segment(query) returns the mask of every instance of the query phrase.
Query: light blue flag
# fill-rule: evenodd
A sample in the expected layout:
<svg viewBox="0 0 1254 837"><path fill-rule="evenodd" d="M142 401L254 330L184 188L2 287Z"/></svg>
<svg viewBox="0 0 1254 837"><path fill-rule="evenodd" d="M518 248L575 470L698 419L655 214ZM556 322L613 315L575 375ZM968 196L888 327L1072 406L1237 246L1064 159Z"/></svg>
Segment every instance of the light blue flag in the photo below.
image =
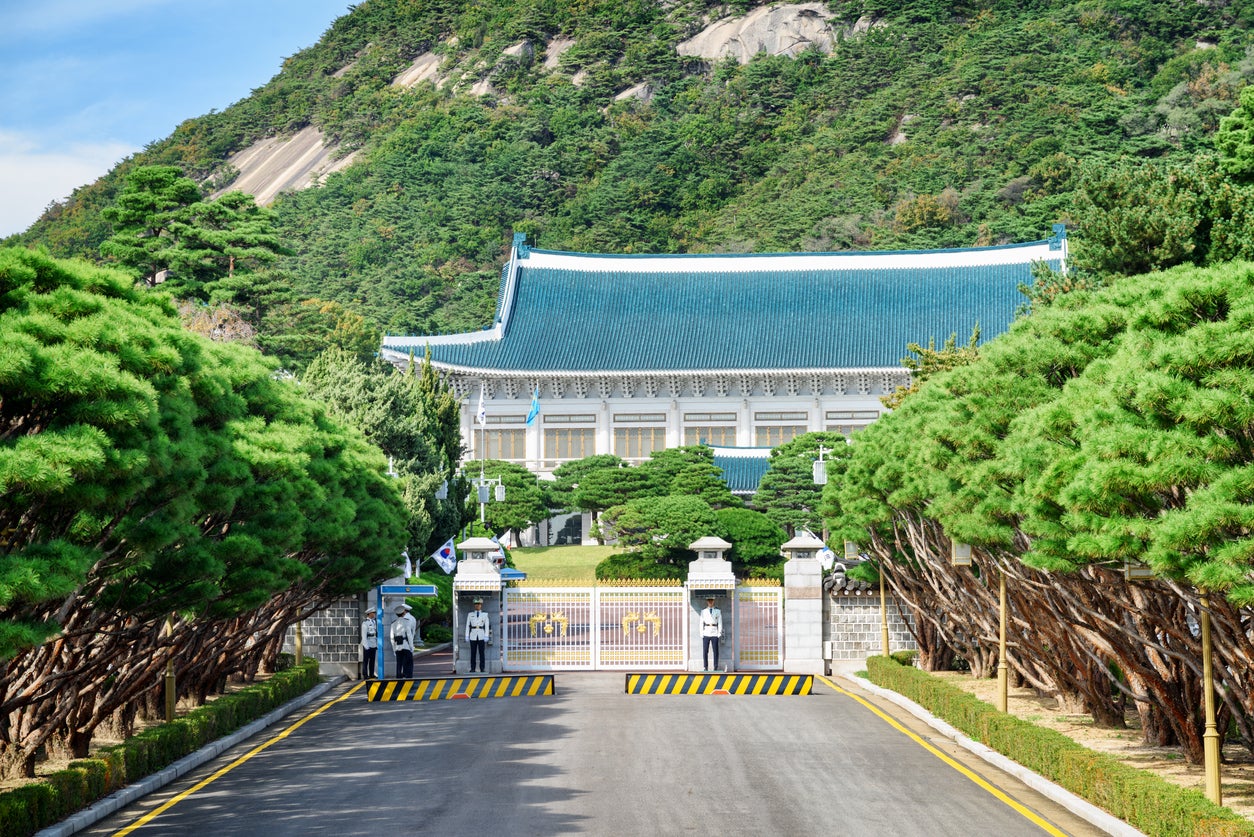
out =
<svg viewBox="0 0 1254 837"><path fill-rule="evenodd" d="M540 410L539 398L540 394L540 386L537 384L534 390L529 412L526 419L526 424L531 425L539 414Z"/></svg>

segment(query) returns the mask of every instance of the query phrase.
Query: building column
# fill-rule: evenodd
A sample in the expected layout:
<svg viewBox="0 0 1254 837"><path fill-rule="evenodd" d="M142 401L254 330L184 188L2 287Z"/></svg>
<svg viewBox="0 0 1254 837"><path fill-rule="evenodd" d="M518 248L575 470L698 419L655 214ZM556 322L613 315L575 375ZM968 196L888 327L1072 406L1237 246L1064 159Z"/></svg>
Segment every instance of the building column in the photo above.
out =
<svg viewBox="0 0 1254 837"><path fill-rule="evenodd" d="M595 438L595 454L613 454L613 440L612 415L608 401L602 400L600 410L597 414Z"/></svg>

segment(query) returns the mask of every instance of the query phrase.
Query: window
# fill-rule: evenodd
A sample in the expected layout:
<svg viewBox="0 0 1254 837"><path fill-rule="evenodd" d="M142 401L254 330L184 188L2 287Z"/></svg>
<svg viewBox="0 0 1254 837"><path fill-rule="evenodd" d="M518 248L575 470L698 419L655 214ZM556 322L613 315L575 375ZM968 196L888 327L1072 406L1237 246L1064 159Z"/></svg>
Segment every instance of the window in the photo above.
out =
<svg viewBox="0 0 1254 837"><path fill-rule="evenodd" d="M755 428L755 444L759 447L775 447L807 432L807 427L803 425L760 425Z"/></svg>
<svg viewBox="0 0 1254 837"><path fill-rule="evenodd" d="M848 438L857 432L863 429L872 421L878 418L880 414L878 410L846 410L842 411L827 411L825 415L826 419L825 429L830 432L840 433Z"/></svg>
<svg viewBox="0 0 1254 837"><path fill-rule="evenodd" d="M730 447L736 445L736 426L737 414L733 412L721 413L694 413L684 413L684 444L689 446L699 444L703 442L709 445Z"/></svg>
<svg viewBox="0 0 1254 837"><path fill-rule="evenodd" d="M736 446L736 426L722 425L691 425L684 428L684 444L689 446L704 443L712 446L731 447Z"/></svg>
<svg viewBox="0 0 1254 837"><path fill-rule="evenodd" d="M755 445L759 447L776 447L808 431L808 413L801 411L784 411L780 412L754 412L754 422L779 422L779 424L756 424L755 429Z"/></svg>
<svg viewBox="0 0 1254 837"><path fill-rule="evenodd" d="M873 410L868 411L826 411L826 419L829 421L835 421L843 419L873 420L879 417L879 411Z"/></svg>
<svg viewBox="0 0 1254 837"><path fill-rule="evenodd" d="M650 414L614 414L613 418L615 423L664 423L667 416L663 413L652 413Z"/></svg>
<svg viewBox="0 0 1254 837"><path fill-rule="evenodd" d="M544 432L544 467L555 467L565 461L580 459L595 453L595 428L546 428Z"/></svg>
<svg viewBox="0 0 1254 837"><path fill-rule="evenodd" d="M590 414L584 415L560 414L554 415L544 415L544 422L548 424L595 423L596 417Z"/></svg>
<svg viewBox="0 0 1254 837"><path fill-rule="evenodd" d="M648 458L654 451L665 449L665 428L658 426L649 427L620 427L614 429L614 453L623 459L629 461L641 461Z"/></svg>
<svg viewBox="0 0 1254 837"><path fill-rule="evenodd" d="M484 429L482 433L482 440L486 448L486 458L517 462L526 462L526 452L525 431L521 429Z"/></svg>
<svg viewBox="0 0 1254 837"><path fill-rule="evenodd" d="M525 424L526 417L522 415L487 415L485 418L485 424Z"/></svg>

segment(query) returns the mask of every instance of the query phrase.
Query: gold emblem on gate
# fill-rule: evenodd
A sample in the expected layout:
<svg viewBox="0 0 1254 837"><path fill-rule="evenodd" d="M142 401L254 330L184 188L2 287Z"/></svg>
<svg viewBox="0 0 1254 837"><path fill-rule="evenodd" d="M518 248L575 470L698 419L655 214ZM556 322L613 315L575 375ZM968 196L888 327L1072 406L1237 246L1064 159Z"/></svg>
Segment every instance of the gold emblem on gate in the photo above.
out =
<svg viewBox="0 0 1254 837"><path fill-rule="evenodd" d="M634 628L636 632L642 634L647 632L652 624L652 636L656 637L660 635L661 620L656 612L648 612L643 615L634 611L629 611L622 616L622 627L625 636L629 636Z"/></svg>
<svg viewBox="0 0 1254 837"><path fill-rule="evenodd" d="M530 617L529 622L530 636L536 638L541 632L547 637L552 637L556 630L561 638L567 636L569 619L561 612L539 612Z"/></svg>

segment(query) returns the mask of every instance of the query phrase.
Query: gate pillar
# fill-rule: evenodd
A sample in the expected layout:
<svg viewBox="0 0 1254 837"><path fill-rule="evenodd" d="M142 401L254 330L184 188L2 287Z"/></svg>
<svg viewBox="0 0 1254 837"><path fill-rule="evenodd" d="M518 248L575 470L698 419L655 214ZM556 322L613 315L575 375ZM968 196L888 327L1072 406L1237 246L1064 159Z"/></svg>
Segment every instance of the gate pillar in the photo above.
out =
<svg viewBox="0 0 1254 837"><path fill-rule="evenodd" d="M493 642L485 648L485 661L488 673L498 673L502 671L500 652L502 641L501 575L489 556L498 549L498 545L488 538L472 537L456 545L462 556L458 563L453 585L453 653L455 674L469 673L470 659L470 646L465 640L465 617L472 610L474 598L483 598L483 612L489 615L491 622L490 634Z"/></svg>
<svg viewBox="0 0 1254 837"><path fill-rule="evenodd" d="M689 621L688 670L699 671L703 668L701 613L707 605L707 597L713 597L715 606L721 611L723 631L719 649L719 670L731 670L735 668L736 652L733 627L735 601L734 592L736 581L730 562L723 558L724 552L731 548L731 544L719 538L706 536L691 544L689 548L697 552L698 556L690 565L686 587L688 591Z"/></svg>
<svg viewBox="0 0 1254 837"><path fill-rule="evenodd" d="M823 597L822 584L822 570L817 551L825 547L823 542L810 533L804 533L783 544L781 548L788 557L785 567L784 604L785 635L784 670L791 673L824 674L824 660L822 654Z"/></svg>

